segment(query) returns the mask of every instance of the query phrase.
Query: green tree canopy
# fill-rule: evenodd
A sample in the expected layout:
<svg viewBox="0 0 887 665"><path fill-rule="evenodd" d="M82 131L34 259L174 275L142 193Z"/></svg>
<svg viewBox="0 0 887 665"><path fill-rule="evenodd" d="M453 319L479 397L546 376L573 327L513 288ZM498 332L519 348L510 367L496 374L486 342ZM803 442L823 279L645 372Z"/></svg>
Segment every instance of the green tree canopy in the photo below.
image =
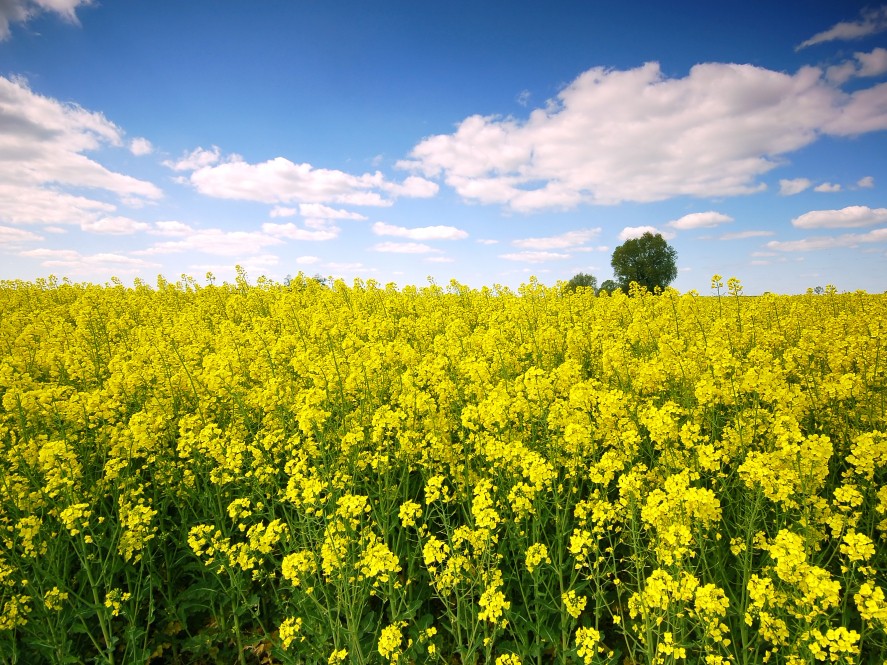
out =
<svg viewBox="0 0 887 665"><path fill-rule="evenodd" d="M597 288L597 278L590 274L579 273L570 279L565 288L566 291L574 291L579 287L589 287L596 290Z"/></svg>
<svg viewBox="0 0 887 665"><path fill-rule="evenodd" d="M613 280L609 279L603 281L600 286L599 291L606 291L609 295L614 291L619 288L619 284Z"/></svg>
<svg viewBox="0 0 887 665"><path fill-rule="evenodd" d="M632 280L652 292L657 286L663 289L677 277L677 252L664 239L661 234L646 232L641 237L628 240L614 250L611 261L615 277L621 288L626 291Z"/></svg>

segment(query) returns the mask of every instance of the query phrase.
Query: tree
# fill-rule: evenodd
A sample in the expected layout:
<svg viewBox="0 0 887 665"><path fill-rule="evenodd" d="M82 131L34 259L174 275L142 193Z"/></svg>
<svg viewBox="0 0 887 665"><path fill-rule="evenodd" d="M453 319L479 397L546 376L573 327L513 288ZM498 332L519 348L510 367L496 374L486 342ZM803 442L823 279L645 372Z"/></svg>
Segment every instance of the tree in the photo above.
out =
<svg viewBox="0 0 887 665"><path fill-rule="evenodd" d="M656 286L665 289L677 276L677 252L658 234L647 232L640 237L628 240L613 252L611 263L616 279L620 287L627 291L630 282L635 282L653 292Z"/></svg>
<svg viewBox="0 0 887 665"><path fill-rule="evenodd" d="M589 287L595 290L597 289L597 279L592 275L583 273L579 273L570 279L565 288L566 291L570 292L574 291L579 287Z"/></svg>
<svg viewBox="0 0 887 665"><path fill-rule="evenodd" d="M605 291L609 294L612 294L612 292L619 288L619 285L613 280L608 279L601 283L599 290L599 292Z"/></svg>

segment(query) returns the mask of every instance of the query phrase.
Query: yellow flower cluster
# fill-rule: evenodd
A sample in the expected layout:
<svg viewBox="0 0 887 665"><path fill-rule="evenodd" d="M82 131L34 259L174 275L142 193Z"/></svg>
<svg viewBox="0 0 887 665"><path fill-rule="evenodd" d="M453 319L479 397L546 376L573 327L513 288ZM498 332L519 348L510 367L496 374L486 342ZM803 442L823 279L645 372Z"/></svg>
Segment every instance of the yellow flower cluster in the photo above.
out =
<svg viewBox="0 0 887 665"><path fill-rule="evenodd" d="M485 588L480 597L479 601L479 605L481 609L478 615L478 619L482 621L487 621L497 625L502 628L506 627L508 621L504 617L504 613L510 609L511 605L502 590L503 580L501 571L497 570L493 570L486 581Z"/></svg>
<svg viewBox="0 0 887 665"><path fill-rule="evenodd" d="M59 519L72 536L80 534L83 529L87 528L89 519L92 513L88 503L79 503L67 507L62 510L59 515Z"/></svg>
<svg viewBox="0 0 887 665"><path fill-rule="evenodd" d="M118 588L110 590L106 595L104 606L110 609L112 616L119 616L123 610L122 608L123 604L131 599L132 595L130 592L124 592Z"/></svg>
<svg viewBox="0 0 887 665"><path fill-rule="evenodd" d="M279 627L279 636L281 645L284 649L288 649L292 643L298 639L303 642L307 637L301 634L303 621L300 617L291 617L284 620Z"/></svg>
<svg viewBox="0 0 887 665"><path fill-rule="evenodd" d="M403 637L401 632L407 624L406 620L389 625L382 629L377 645L379 654L390 663L397 663L403 653L402 648Z"/></svg>
<svg viewBox="0 0 887 665"><path fill-rule="evenodd" d="M241 270L234 284L201 286L194 280L100 286L49 281L0 283L0 639L0 652L19 662L156 661L194 653L195 662L236 661L251 651L262 662L482 662L511 665L554 657L590 664L615 659L604 645L620 645L620 660L635 662L872 662L887 649L887 296L828 291L822 296L745 296L738 279L712 279L717 294L568 291L532 280L518 289L431 284L423 288L294 278L290 284L248 283Z"/></svg>
<svg viewBox="0 0 887 665"><path fill-rule="evenodd" d="M525 564L528 571L532 573L542 564L551 562L546 545L542 543L532 543L527 549L525 555Z"/></svg>
<svg viewBox="0 0 887 665"><path fill-rule="evenodd" d="M562 593L562 600L565 608L568 614L575 619L578 619L582 612L586 608L587 598L583 595L579 595L572 589Z"/></svg>

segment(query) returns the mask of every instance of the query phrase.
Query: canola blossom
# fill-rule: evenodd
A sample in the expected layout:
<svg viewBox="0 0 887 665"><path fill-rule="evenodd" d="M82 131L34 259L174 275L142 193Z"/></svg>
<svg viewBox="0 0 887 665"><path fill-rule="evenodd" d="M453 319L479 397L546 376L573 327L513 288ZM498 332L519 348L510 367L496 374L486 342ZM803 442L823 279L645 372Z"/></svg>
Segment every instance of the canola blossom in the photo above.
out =
<svg viewBox="0 0 887 665"><path fill-rule="evenodd" d="M713 294L569 291L531 281L519 288L404 287L366 282L321 284L301 275L286 286L263 279L251 285L242 271L234 284L200 286L195 281L94 285L43 280L0 284L0 663L451 663L469 664L881 663L887 640L887 295L826 291L825 295L745 297L738 280L713 279Z"/></svg>

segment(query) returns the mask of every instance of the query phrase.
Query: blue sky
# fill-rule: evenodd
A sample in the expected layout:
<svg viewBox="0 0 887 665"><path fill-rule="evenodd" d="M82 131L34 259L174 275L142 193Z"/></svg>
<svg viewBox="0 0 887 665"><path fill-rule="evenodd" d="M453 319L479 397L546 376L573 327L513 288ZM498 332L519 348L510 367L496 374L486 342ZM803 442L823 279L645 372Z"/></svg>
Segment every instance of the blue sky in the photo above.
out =
<svg viewBox="0 0 887 665"><path fill-rule="evenodd" d="M842 1L732 2L407 2L240 0L123 2L71 0L4 0L0 10L0 279L31 279L52 274L82 281L177 279L181 274L231 280L239 263L252 280L301 272L406 285L456 279L464 284L517 286L534 275L548 285L585 271L607 280L613 248L648 229L661 232L678 251L677 289L708 293L712 274L740 277L747 293L796 293L821 284L882 293L887 282L887 5Z"/></svg>

